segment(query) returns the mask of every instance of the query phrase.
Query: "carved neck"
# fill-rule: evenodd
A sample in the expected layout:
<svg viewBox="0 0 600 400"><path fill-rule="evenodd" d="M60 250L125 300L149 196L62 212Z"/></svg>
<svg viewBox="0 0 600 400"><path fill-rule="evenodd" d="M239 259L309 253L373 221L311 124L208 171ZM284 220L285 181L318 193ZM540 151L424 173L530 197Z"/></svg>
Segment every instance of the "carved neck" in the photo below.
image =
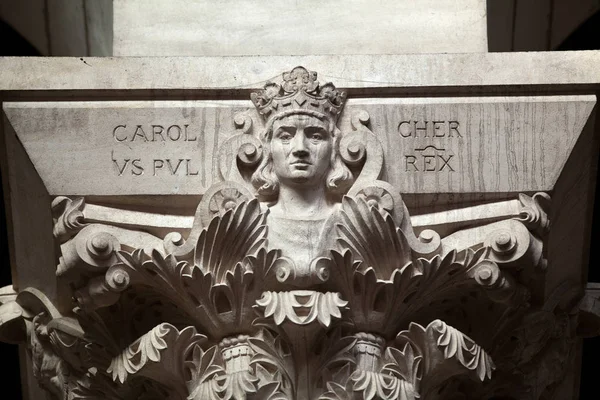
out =
<svg viewBox="0 0 600 400"><path fill-rule="evenodd" d="M329 215L332 205L327 200L324 187L320 185L312 188L288 186L281 185L277 203L271 208L271 212L275 215L280 216L291 216L301 218L322 218Z"/></svg>

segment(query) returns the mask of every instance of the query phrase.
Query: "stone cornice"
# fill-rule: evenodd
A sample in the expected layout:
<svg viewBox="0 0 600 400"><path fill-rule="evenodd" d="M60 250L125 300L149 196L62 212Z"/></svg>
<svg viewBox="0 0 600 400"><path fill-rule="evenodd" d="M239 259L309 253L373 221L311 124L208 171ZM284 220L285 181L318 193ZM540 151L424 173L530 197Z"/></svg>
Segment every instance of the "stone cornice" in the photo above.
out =
<svg viewBox="0 0 600 400"><path fill-rule="evenodd" d="M600 87L600 51L576 51L572 52L551 52L459 54L294 56L230 57L175 57L79 58L58 57L52 58L22 58L12 57L0 58L0 100L37 99L77 100L86 99L159 99L163 98L208 99L221 99L225 95L230 99L247 99L251 90L260 87L290 65L306 65L319 72L323 80L334 81L352 97L379 95L416 96L455 96L481 94L502 95L538 92L545 94L579 94L596 92Z"/></svg>

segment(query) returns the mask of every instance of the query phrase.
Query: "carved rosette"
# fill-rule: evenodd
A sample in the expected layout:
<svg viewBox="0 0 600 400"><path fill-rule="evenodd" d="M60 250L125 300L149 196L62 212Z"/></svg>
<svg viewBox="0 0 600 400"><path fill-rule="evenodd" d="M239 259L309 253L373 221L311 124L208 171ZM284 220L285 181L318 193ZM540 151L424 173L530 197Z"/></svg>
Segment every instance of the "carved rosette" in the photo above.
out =
<svg viewBox="0 0 600 400"><path fill-rule="evenodd" d="M55 219L54 234L62 252L56 274L72 288L73 311L62 316L41 292L29 288L6 297L0 308L0 337L7 341L28 343L37 379L58 399L170 399L174 400L237 399L348 399L440 399L461 394L466 400L499 396L538 399L559 380L556 374L531 382L538 358L548 369L555 358L553 351L569 352L575 324L571 312L578 295L565 289L560 304L540 305L531 300L529 286L546 270L543 245L549 226L546 194L520 195L520 215L491 223L469 222L445 237L430 229L413 230L410 214L399 193L381 178L384 163L383 150L377 137L369 130L369 114L360 111L351 117L352 131L342 133L335 125L346 97L331 84L319 85L316 74L299 67L284 75L282 84L270 83L251 97L268 128L280 116L303 114L332 121L337 154L354 179L331 214L331 245L320 253L301 280L295 280L294 264L269 244L269 208L258 195L251 177L269 153L268 135L252 130L258 124L245 112L234 119L236 133L221 145L214 184L203 196L188 234L172 233L163 238L112 223L89 223L83 198L57 197L52 205ZM547 343L560 342L559 350L547 351Z"/></svg>

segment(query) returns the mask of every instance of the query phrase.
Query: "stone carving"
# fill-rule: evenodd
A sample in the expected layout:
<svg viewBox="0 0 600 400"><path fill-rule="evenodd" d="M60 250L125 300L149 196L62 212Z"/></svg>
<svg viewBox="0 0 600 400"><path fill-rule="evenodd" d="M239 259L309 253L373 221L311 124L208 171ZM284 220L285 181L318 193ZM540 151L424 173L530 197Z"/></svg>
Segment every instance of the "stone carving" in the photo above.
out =
<svg viewBox="0 0 600 400"><path fill-rule="evenodd" d="M477 399L494 397L542 399L560 379L560 366L554 362L572 350L577 323L573 311L580 294L566 286L557 305L540 304L531 289L546 267L543 244L549 228L547 213L548 194L520 195L520 216L500 219L500 204L484 219L472 219L468 210L453 210L454 220L438 232L422 225L416 235L407 207L393 186L381 179L384 163L383 148L369 128L369 114L360 111L351 116L353 131L343 132L336 126L347 95L332 84L319 84L317 74L298 66L251 96L263 121L253 121L249 114L240 114L233 122L237 132L221 145L214 184L201 199L188 235L175 231L163 237L110 222L86 220L84 198L57 197L52 204L55 219L54 234L61 251L56 277L72 289L72 310L62 315L40 291L27 289L0 297L0 337L7 342L27 342L40 383L58 399L271 399Z"/></svg>

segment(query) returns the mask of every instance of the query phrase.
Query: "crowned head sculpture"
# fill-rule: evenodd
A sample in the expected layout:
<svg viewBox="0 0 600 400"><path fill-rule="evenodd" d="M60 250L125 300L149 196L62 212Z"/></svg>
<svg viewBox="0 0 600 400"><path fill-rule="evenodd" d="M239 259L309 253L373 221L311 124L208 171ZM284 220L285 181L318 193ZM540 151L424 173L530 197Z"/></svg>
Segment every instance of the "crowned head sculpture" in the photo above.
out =
<svg viewBox="0 0 600 400"><path fill-rule="evenodd" d="M536 339L542 313L544 329L566 338L574 331L572 305L579 303L579 288L559 287L568 297L555 303L527 311L537 300L527 288L545 269L543 237L548 231L547 195L520 196L519 218L512 218L516 204L508 202L420 215L420 231L413 229L410 215L397 188L385 180L384 151L366 110L348 109L341 132L337 125L346 97L331 84L318 85L317 74L299 66L284 74L282 84L270 83L251 97L266 126L254 133L252 115L245 110L234 117L236 133L220 144L217 173L219 179L204 192L187 237L175 231L160 240L156 235L165 217L150 213L140 219L138 228L122 226L132 211L113 208L108 219L98 221L88 216L98 214L81 198L73 200L60 196L53 201L54 233L61 250L57 271L62 286L72 288L72 312L60 310L37 288L5 291L0 310L0 339L27 341L40 382L60 399L108 397L112 399L146 398L180 400L228 399L353 400L366 399L499 398L522 398L538 389L538 378L532 388L511 382L525 370L523 383L540 370L531 357L555 361L555 346L547 335ZM499 357L500 383L487 381L496 367L488 351ZM446 232L444 239L434 230L423 229L428 223ZM503 386L502 379L517 387L514 395Z"/></svg>
<svg viewBox="0 0 600 400"><path fill-rule="evenodd" d="M270 82L265 85L264 89L251 95L252 101L265 121L265 128L261 136L265 146L265 153L261 163L251 179L261 196L278 198L282 186L307 195L316 200L326 193L339 193L346 189L352 180L352 175L339 156L339 143L341 132L335 127L347 94L337 90L331 82L321 86L316 80L317 74L302 67L296 67L292 71L284 73L282 85Z"/></svg>
<svg viewBox="0 0 600 400"><path fill-rule="evenodd" d="M260 196L270 201L267 222L269 229L269 247L281 251L285 280L297 284L317 275L317 263L325 248L324 238L333 226L333 214L339 204L339 194L344 192L352 181L352 174L340 157L339 144L341 133L336 124L343 107L346 95L330 83L321 86L316 79L317 74L297 66L290 72L284 73L282 84L268 82L260 92L252 94L252 101L265 121L265 128L261 135L263 146L263 157L260 164L252 176L252 181Z"/></svg>

